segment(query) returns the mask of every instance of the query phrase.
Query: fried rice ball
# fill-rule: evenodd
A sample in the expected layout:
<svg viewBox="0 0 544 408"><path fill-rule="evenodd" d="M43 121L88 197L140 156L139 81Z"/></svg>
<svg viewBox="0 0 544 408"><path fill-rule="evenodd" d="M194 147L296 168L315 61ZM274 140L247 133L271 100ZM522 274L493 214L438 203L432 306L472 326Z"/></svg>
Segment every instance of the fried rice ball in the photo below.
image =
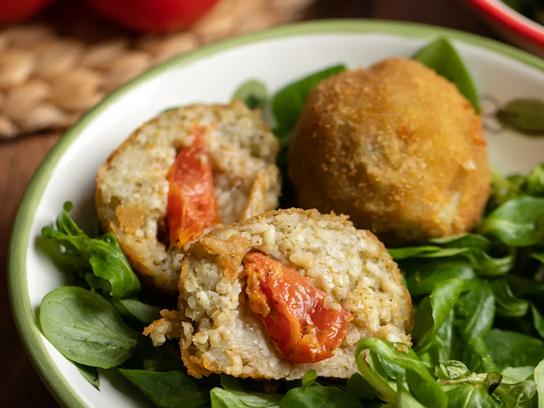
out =
<svg viewBox="0 0 544 408"><path fill-rule="evenodd" d="M357 230L345 216L323 215L315 210L288 209L272 211L245 221L215 230L197 240L192 246L183 261L179 284L179 315L163 312L163 318L147 327L143 334L150 335L156 346L164 342L166 337L180 337L182 357L189 374L198 378L215 373L223 373L238 377L260 379L299 379L310 369L315 369L318 376L349 379L356 371L355 350L359 340L370 336L410 344L410 332L413 322L413 311L410 296L401 279L398 268L381 242L369 231ZM321 360L309 363L292 362L302 358L289 354L294 350L281 349L276 340L277 336L290 331L286 328L269 331L258 312L249 293L255 288L247 268L248 259L254 258L257 252L257 257L288 267L300 286L309 285L293 296L293 308L299 310L311 302L299 300L309 293L314 297L321 293L321 306L326 312L333 310L343 314L345 326L338 343ZM315 327L311 325L295 335L295 342L304 338ZM278 321L277 310L270 299L272 322ZM313 317L302 321L316 323L318 318ZM266 275L273 274L268 265L264 271ZM275 281L276 287L281 287L284 281Z"/></svg>
<svg viewBox="0 0 544 408"><path fill-rule="evenodd" d="M343 72L322 82L310 93L292 136L289 152L289 175L295 187L298 204L304 208L316 208L323 212L334 211L349 215L356 227L370 229L387 245L395 246L411 244L427 239L461 233L471 230L476 224L488 198L490 187L490 174L485 137L481 120L469 102L460 94L455 85L418 62L394 57L369 68Z"/></svg>
<svg viewBox="0 0 544 408"><path fill-rule="evenodd" d="M209 105L199 104L168 111L141 126L119 147L99 169L96 184L96 207L103 230L114 232L123 250L135 271L148 287L160 293L176 294L181 261L189 244L169 246L166 220L169 190L168 174L179 152L194 142L193 130L197 128L208 146L217 216L219 223L227 224L243 220L277 207L280 188L279 173L275 163L278 147L277 141L266 124L261 120L259 112L249 110L241 101L235 101L228 105Z"/></svg>

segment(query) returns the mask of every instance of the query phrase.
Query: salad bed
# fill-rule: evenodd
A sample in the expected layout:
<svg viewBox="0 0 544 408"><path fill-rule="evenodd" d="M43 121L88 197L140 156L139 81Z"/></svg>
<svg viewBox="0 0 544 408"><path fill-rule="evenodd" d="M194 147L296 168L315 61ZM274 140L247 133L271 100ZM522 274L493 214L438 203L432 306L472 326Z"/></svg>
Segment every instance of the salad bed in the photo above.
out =
<svg viewBox="0 0 544 408"><path fill-rule="evenodd" d="M76 364L84 377L97 388L101 386L98 369L116 369L158 407L358 407L388 406L409 407L544 407L544 316L544 273L544 166L539 166L526 175L494 176L492 194L478 227L474 233L432 240L419 246L389 250L402 269L416 309L412 347L369 337L360 342L356 355L360 373L345 381L316 378L316 371L309 370L301 381L261 382L237 379L224 375L198 380L186 375L176 342L168 342L160 348L153 348L150 340L140 334L144 326L159 318L160 309L176 309L176 299L159 299L143 291L113 234L98 235L98 229L84 233L68 215L72 205L66 203L54 227L44 227L40 243L56 264L73 277L74 285L57 288L44 297L39 314L42 332L61 353ZM283 88L269 101L266 86L254 80L242 85L234 95L253 108L271 108L277 124L274 130L283 148L277 162L284 175L283 208L294 204L286 172L286 153L290 134L310 90L322 80L345 69L342 64L312 75ZM415 58L455 83L462 94L478 109L478 97L469 74L458 54L447 40L438 40L416 54Z"/></svg>

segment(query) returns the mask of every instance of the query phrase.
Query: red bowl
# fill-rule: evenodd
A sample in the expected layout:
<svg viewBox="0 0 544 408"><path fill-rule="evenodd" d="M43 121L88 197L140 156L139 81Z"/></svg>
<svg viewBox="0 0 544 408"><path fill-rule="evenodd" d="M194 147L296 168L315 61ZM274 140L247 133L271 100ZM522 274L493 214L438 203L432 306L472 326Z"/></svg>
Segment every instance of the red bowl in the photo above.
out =
<svg viewBox="0 0 544 408"><path fill-rule="evenodd" d="M500 0L464 0L506 39L518 46L538 55L544 58L544 26L524 16L508 6Z"/></svg>

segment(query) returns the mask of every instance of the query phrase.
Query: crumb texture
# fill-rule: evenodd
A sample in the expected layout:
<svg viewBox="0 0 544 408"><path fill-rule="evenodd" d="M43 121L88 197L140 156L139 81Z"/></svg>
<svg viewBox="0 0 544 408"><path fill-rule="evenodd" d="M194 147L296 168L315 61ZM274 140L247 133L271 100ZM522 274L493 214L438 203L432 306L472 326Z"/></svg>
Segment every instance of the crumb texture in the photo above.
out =
<svg viewBox="0 0 544 408"><path fill-rule="evenodd" d="M430 238L457 234L471 230L477 222L489 195L490 175L485 136L481 120L468 100L463 97L452 83L418 62L394 57L369 68L343 72L320 83L309 95L291 139L289 155L289 174L295 187L298 205L304 208L316 208L322 212L333 211L349 215L356 227L372 230L387 246L409 245Z"/></svg>
<svg viewBox="0 0 544 408"><path fill-rule="evenodd" d="M224 373L239 377L271 379L300 379L308 369L315 369L320 377L348 378L357 370L354 352L359 339L375 336L391 341L410 343L409 332L412 326L413 314L410 296L403 284L397 266L381 242L370 232L356 229L344 216L322 215L315 210L291 210L272 211L243 222L218 229L196 241L183 261L179 285L180 295L179 306L182 314L181 345L183 360L191 375L198 377L212 373ZM259 250L268 256L289 266L311 279L315 286L329 295L352 315L345 338L331 358L313 364L290 364L282 359L256 315L250 310L245 292L242 260L247 252L253 249Z"/></svg>

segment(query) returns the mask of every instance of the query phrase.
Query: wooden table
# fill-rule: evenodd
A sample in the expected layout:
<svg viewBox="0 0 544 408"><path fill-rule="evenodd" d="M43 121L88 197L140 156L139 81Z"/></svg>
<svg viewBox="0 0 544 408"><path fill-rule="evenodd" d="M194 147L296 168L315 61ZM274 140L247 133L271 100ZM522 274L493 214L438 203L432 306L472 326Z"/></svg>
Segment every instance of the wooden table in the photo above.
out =
<svg viewBox="0 0 544 408"><path fill-rule="evenodd" d="M460 0L319 0L309 13L306 19L341 18L368 18L400 20L436 25L463 30L497 39L493 32L468 10ZM48 133L25 137L21 139L0 144L0 263L3 275L6 276L7 253L13 222L20 200L31 177L44 157L62 133ZM21 344L11 315L5 277L0 283L0 327L2 331L0 338L0 355L1 371L0 391L1 405L8 407L55 407L59 406L38 377Z"/></svg>

